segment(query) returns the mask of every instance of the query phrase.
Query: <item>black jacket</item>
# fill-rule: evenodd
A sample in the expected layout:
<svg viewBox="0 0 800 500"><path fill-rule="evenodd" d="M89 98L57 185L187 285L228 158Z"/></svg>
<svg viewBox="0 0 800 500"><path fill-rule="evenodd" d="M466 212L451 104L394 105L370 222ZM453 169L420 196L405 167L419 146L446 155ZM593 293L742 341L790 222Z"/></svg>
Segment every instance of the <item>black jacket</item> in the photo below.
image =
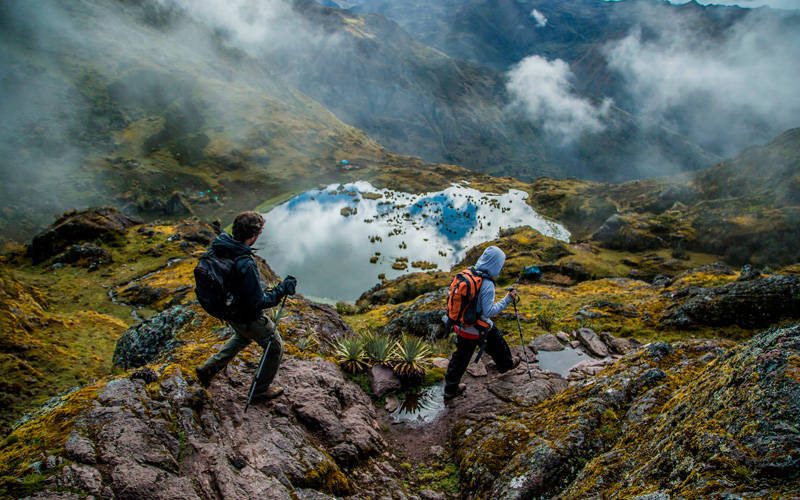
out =
<svg viewBox="0 0 800 500"><path fill-rule="evenodd" d="M235 314L237 321L244 323L253 321L261 316L263 309L275 306L280 302L282 295L275 287L268 292L263 291L256 263L253 257L253 250L246 244L236 240L228 234L223 233L212 242L211 247L218 256L235 260L235 266L231 292L235 298Z"/></svg>

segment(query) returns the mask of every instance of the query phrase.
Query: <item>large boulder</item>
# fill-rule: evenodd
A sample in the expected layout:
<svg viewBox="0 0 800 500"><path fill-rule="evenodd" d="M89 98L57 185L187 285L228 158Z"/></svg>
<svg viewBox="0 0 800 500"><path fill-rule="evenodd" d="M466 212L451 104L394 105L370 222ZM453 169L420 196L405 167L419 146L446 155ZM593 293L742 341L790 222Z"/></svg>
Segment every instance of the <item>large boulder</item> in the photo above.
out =
<svg viewBox="0 0 800 500"><path fill-rule="evenodd" d="M720 287L706 288L695 287L679 290L674 296L684 298L684 302L673 309L662 318L662 324L682 328L693 328L700 325L721 326L736 325L746 328L755 328L767 326L788 318L800 318L800 275L773 275L765 278L729 283Z"/></svg>
<svg viewBox="0 0 800 500"><path fill-rule="evenodd" d="M124 235L127 229L134 225L142 223L142 221L124 214L113 208L91 208L80 212L76 211L66 213L45 231L35 236L28 247L27 252L35 264L42 262L60 253L71 245L98 240L109 242L116 241Z"/></svg>
<svg viewBox="0 0 800 500"><path fill-rule="evenodd" d="M171 350L178 345L176 336L183 326L194 318L195 312L187 307L178 305L170 308L126 330L117 342L112 361L115 365L127 369L138 367L154 361L159 355Z"/></svg>

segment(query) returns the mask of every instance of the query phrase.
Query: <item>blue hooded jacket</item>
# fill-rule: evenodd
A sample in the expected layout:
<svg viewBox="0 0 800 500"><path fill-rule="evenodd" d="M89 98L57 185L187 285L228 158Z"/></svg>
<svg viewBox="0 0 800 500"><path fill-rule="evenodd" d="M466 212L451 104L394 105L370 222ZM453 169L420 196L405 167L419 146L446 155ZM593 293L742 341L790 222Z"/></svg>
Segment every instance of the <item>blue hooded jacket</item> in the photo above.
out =
<svg viewBox="0 0 800 500"><path fill-rule="evenodd" d="M494 282L488 279L484 279L479 292L477 304L477 311L481 318L493 327L493 322L489 319L502 311L511 303L511 299L510 295L506 295L503 299L495 304L495 286ZM499 275L505 260L505 255L503 251L496 246L491 246L486 249L478 260L474 268L478 272L495 280Z"/></svg>

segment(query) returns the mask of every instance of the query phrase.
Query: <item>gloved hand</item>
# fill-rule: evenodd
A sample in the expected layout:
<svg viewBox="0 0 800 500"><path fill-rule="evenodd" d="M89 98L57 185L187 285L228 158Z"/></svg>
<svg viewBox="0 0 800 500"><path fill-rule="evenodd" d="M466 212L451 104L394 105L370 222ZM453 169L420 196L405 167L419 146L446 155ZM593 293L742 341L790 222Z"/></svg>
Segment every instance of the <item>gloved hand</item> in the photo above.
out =
<svg viewBox="0 0 800 500"><path fill-rule="evenodd" d="M280 290L282 295L294 295L295 293L297 282L296 277L289 275L279 284Z"/></svg>

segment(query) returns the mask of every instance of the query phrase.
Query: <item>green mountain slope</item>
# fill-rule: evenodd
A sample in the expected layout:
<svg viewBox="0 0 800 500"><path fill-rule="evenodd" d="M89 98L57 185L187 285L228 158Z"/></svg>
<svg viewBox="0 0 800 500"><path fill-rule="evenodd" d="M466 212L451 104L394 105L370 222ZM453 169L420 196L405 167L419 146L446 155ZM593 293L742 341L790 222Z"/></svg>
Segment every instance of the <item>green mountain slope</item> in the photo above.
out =
<svg viewBox="0 0 800 500"><path fill-rule="evenodd" d="M23 239L52 220L53 215L74 207L112 203L151 217L187 215L186 206L198 213L223 217L287 192L355 175L359 170L411 161L394 157L360 131L342 123L332 113L278 78L273 72L179 13L156 2L106 2L86 0L65 5L57 1L34 5L24 2L7 2L0 8L3 54L2 102L9 118L2 126L1 197L0 225L6 238ZM352 173L343 170L340 160L349 159ZM177 203L167 203L174 191L181 196Z"/></svg>

